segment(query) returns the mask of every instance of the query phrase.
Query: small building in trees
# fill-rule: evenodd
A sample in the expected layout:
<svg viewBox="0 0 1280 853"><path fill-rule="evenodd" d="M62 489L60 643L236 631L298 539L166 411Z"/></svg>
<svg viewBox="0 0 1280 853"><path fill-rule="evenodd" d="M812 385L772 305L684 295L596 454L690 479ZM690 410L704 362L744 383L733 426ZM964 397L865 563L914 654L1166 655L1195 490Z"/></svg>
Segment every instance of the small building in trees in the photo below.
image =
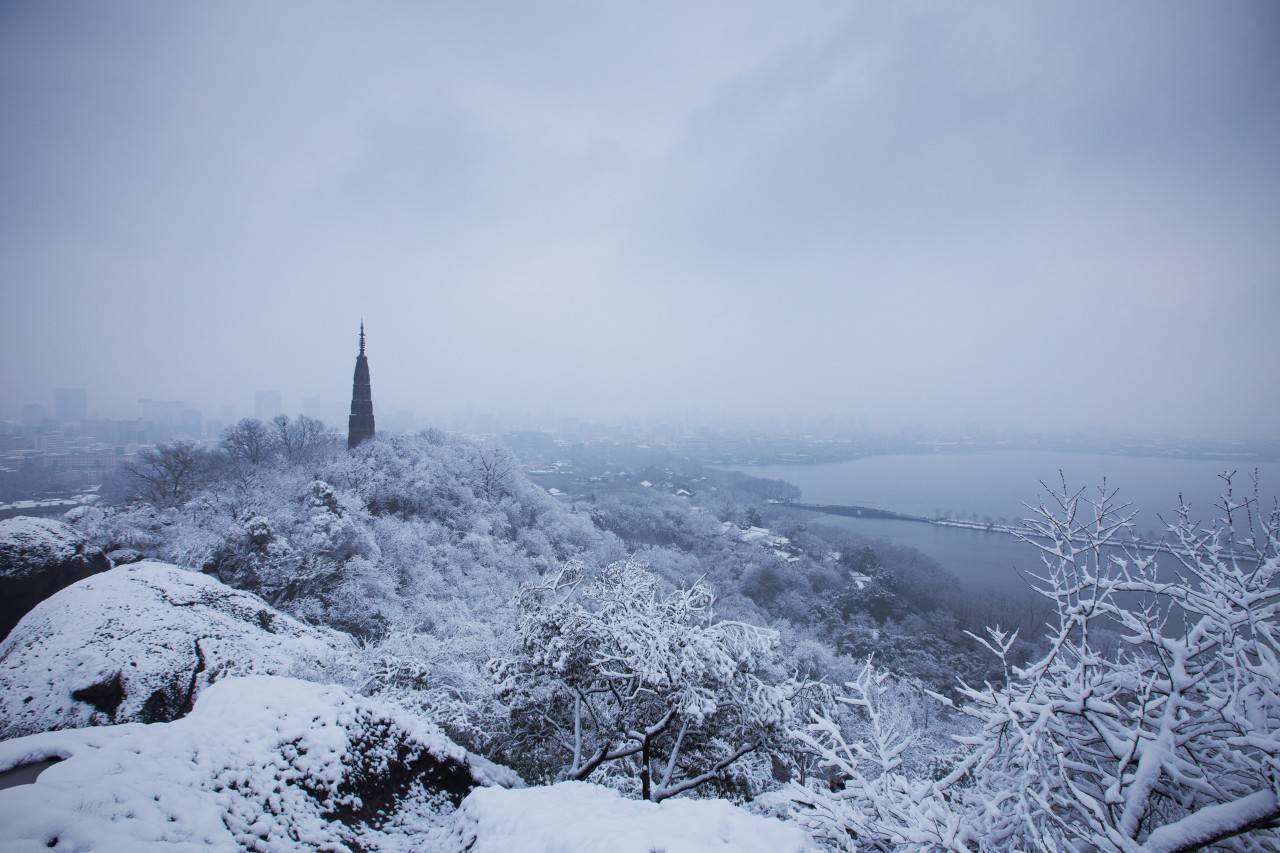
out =
<svg viewBox="0 0 1280 853"><path fill-rule="evenodd" d="M370 375L366 353L365 332L361 320L359 338L359 349L355 365L352 397L349 420L348 448L353 449L374 435L375 427L372 404Z"/></svg>

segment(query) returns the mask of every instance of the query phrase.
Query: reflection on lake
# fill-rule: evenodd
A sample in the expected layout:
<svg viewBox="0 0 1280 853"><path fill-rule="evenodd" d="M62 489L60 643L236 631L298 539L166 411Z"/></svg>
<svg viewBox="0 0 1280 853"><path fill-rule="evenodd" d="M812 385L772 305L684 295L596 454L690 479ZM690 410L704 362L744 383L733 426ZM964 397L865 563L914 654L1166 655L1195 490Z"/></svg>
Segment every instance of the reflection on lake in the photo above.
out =
<svg viewBox="0 0 1280 853"><path fill-rule="evenodd" d="M836 526L864 536L880 538L917 549L936 560L968 585L991 587L1007 593L1022 589L1025 585L1015 569L1038 571L1040 564L1037 549L1003 533L945 527L922 523L874 519L861 519L812 513L812 524Z"/></svg>

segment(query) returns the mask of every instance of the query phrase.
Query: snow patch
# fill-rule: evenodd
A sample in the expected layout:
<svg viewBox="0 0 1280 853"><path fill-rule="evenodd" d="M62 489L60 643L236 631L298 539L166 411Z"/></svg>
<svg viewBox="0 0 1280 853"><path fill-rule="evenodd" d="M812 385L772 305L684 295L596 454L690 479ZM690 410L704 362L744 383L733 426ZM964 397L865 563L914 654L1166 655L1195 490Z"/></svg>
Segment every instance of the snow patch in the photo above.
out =
<svg viewBox="0 0 1280 853"><path fill-rule="evenodd" d="M450 845L443 848L451 853L590 853L606 850L615 853L716 853L803 853L816 850L799 827L750 813L723 800L672 799L659 803L626 799L614 790L584 782L565 782L556 785L513 790L483 787L470 793L454 816Z"/></svg>

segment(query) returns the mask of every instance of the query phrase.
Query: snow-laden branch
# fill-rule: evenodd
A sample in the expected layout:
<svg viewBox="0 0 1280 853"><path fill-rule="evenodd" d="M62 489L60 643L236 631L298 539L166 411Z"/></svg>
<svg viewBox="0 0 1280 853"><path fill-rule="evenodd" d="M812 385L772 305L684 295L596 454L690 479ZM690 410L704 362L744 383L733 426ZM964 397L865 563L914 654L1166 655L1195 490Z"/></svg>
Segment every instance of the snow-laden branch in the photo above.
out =
<svg viewBox="0 0 1280 853"><path fill-rule="evenodd" d="M1219 843L1238 850L1276 850L1280 799L1280 512L1259 513L1260 501L1233 496L1228 478L1219 521L1201 527L1184 504L1168 527L1175 560L1167 567L1124 547L1134 514L1104 487L1095 499L1061 486L1027 523L1043 559L1036 589L1053 603L1056 616L1038 658L1020 667L1012 660L1013 637L996 629L972 638L1002 662L1006 678L1001 684L961 685L959 709L973 724L975 733L958 739L963 755L936 781L915 778L903 770L902 757L912 747L910 730L896 724L886 700L886 676L869 666L847 689L846 706L856 713L861 738L850 741L839 721L822 715L795 737L817 751L845 784L833 795L814 788L796 794L800 817L818 833L873 846L913 849L1091 849L1115 851L1181 851Z"/></svg>

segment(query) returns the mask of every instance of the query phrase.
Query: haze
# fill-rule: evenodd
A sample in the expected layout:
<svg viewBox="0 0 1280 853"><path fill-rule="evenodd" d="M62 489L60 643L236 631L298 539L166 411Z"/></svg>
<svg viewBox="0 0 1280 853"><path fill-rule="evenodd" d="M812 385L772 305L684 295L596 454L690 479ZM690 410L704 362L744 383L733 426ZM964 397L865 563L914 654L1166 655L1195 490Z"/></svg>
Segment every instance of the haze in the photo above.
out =
<svg viewBox="0 0 1280 853"><path fill-rule="evenodd" d="M307 396L348 399L357 322L366 319L376 403L431 418L465 410L523 410L589 418L680 419L690 423L786 416L1061 430L1088 429L1224 436L1274 436L1279 423L1280 307L1280 8L1273 3L729 4L6 4L0 8L0 337L4 417L62 385L89 388L92 410L125 416L143 396L249 410L255 389L281 389L290 412Z"/></svg>

